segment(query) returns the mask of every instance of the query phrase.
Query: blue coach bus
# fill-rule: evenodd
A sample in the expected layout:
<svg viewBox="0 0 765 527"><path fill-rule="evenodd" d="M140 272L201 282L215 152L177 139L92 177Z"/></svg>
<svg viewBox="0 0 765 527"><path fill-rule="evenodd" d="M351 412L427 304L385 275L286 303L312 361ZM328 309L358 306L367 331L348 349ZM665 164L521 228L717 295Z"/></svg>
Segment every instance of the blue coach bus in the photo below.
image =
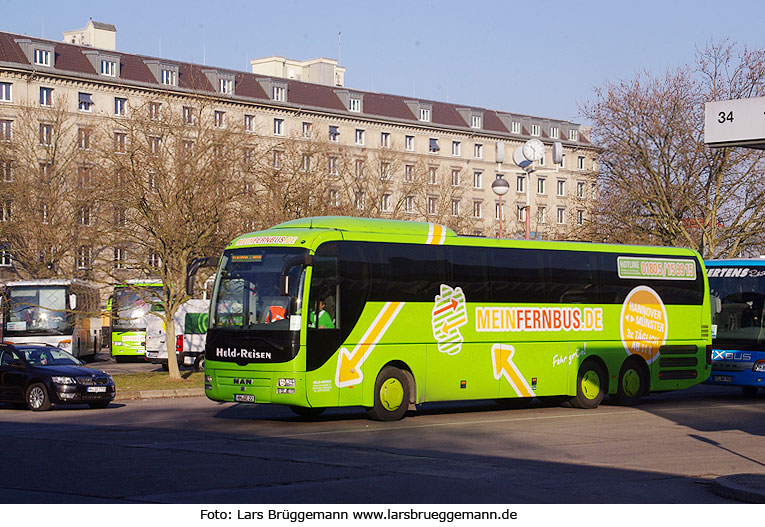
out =
<svg viewBox="0 0 765 527"><path fill-rule="evenodd" d="M713 349L712 354L712 371L707 383L719 385L741 386L744 394L753 397L761 386L765 388L765 258L756 259L714 260L705 262L709 281L711 298Z"/></svg>

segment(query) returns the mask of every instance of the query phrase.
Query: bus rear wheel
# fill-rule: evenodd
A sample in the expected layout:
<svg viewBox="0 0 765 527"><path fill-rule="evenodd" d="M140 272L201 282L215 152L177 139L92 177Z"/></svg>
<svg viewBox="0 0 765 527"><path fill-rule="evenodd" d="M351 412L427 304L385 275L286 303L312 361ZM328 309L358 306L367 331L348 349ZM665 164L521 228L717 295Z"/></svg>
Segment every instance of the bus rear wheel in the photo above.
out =
<svg viewBox="0 0 765 527"><path fill-rule="evenodd" d="M602 401L607 391L607 377L602 367L596 361L588 360L580 367L577 377L577 395L571 398L569 402L573 406L577 408L588 409L596 408Z"/></svg>
<svg viewBox="0 0 765 527"><path fill-rule="evenodd" d="M627 359L622 366L619 374L617 392L613 397L614 403L627 406L637 404L643 395L647 393L648 382L646 372L639 360L631 359Z"/></svg>
<svg viewBox="0 0 765 527"><path fill-rule="evenodd" d="M756 397L758 391L758 387L756 386L743 386L742 388L742 392L745 397Z"/></svg>
<svg viewBox="0 0 765 527"><path fill-rule="evenodd" d="M409 382L405 373L401 370L391 366L386 366L379 374L375 382L374 397L374 406L367 409L367 414L373 419L383 421L393 421L402 419L409 407L410 391Z"/></svg>

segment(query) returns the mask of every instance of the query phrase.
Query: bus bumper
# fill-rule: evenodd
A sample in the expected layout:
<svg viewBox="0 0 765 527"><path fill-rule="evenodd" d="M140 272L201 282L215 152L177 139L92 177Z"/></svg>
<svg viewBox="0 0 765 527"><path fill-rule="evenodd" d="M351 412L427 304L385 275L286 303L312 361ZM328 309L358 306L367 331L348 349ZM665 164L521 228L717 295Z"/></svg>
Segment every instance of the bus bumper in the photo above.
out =
<svg viewBox="0 0 765 527"><path fill-rule="evenodd" d="M205 378L205 392L208 398L215 401L252 403L261 404L279 404L301 406L309 406L305 396L306 392L304 372L281 371L277 372L260 372L217 369L211 370L206 367Z"/></svg>

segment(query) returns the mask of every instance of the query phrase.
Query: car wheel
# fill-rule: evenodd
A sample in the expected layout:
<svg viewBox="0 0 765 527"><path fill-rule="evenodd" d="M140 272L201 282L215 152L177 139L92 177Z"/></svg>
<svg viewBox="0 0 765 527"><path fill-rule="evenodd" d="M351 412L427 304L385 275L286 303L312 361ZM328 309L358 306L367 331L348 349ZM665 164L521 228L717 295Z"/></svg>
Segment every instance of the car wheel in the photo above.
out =
<svg viewBox="0 0 765 527"><path fill-rule="evenodd" d="M617 392L613 397L614 403L622 405L635 405L647 391L648 381L645 369L639 360L633 359L627 359L622 366L619 374Z"/></svg>
<svg viewBox="0 0 765 527"><path fill-rule="evenodd" d="M299 416L310 419L315 418L321 415L326 409L321 407L308 407L294 406L290 406L292 411Z"/></svg>
<svg viewBox="0 0 765 527"><path fill-rule="evenodd" d="M195 359L193 367L194 371L198 372L200 371L204 371L205 359L204 354L200 354Z"/></svg>
<svg viewBox="0 0 765 527"><path fill-rule="evenodd" d="M34 411L46 411L52 406L45 385L40 383L36 383L28 386L26 393L26 401L29 408Z"/></svg>
<svg viewBox="0 0 765 527"><path fill-rule="evenodd" d="M389 366L382 369L375 382L374 397L374 406L367 409L367 413L371 418L382 421L393 421L402 419L409 407L410 391L409 383L405 373L401 369Z"/></svg>
<svg viewBox="0 0 765 527"><path fill-rule="evenodd" d="M596 408L604 398L606 392L607 382L607 377L601 366L595 361L590 360L583 363L578 372L577 379L577 395L569 400L570 404L577 408L589 409Z"/></svg>
<svg viewBox="0 0 765 527"><path fill-rule="evenodd" d="M100 409L107 408L109 405L111 401L100 401L98 402L92 402L88 403L89 407L93 409Z"/></svg>
<svg viewBox="0 0 765 527"><path fill-rule="evenodd" d="M161 366L163 371L168 372L169 370L169 366L168 362L164 362L160 364L162 365Z"/></svg>
<svg viewBox="0 0 765 527"><path fill-rule="evenodd" d="M742 388L742 392L745 397L756 397L758 391L758 387L756 386L743 386Z"/></svg>

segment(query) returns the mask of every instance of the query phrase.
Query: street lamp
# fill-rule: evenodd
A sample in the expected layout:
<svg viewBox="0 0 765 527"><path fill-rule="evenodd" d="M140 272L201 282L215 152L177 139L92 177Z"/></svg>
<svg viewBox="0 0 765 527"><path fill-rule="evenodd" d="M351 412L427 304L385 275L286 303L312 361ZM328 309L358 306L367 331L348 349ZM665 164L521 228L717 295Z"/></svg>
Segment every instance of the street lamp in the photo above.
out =
<svg viewBox="0 0 765 527"><path fill-rule="evenodd" d="M492 182L491 186L492 190L499 198L499 208L498 212L499 228L499 238L502 239L502 209L503 211L502 202L502 198L509 190L510 186L508 182L504 180L502 174L497 174L496 179Z"/></svg>

